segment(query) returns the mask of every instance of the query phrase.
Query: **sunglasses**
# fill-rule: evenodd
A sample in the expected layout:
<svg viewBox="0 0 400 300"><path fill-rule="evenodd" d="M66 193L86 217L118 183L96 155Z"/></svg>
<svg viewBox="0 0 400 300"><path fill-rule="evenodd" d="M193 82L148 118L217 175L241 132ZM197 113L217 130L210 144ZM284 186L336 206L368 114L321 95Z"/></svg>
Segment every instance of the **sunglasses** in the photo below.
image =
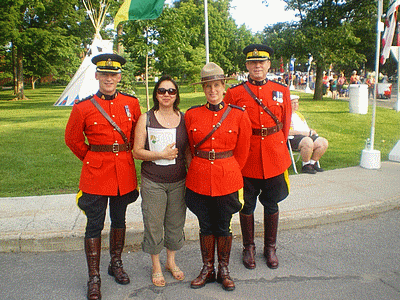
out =
<svg viewBox="0 0 400 300"><path fill-rule="evenodd" d="M157 94L164 95L165 95L167 91L169 95L176 95L177 93L177 89L171 88L167 89L163 88L158 88L157 90Z"/></svg>

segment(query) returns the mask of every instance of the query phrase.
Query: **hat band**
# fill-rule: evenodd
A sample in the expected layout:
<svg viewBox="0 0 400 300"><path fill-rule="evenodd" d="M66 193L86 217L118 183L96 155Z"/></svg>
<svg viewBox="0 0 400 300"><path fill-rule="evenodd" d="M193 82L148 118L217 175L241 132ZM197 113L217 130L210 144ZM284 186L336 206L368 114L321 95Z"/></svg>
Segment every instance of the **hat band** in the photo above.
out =
<svg viewBox="0 0 400 300"><path fill-rule="evenodd" d="M219 80L223 80L225 79L225 75L214 75L212 76L202 77L201 80L203 82L208 81Z"/></svg>
<svg viewBox="0 0 400 300"><path fill-rule="evenodd" d="M251 52L247 53L247 58L253 58L257 57L262 58L270 58L269 52L265 51L253 51L255 52Z"/></svg>
<svg viewBox="0 0 400 300"><path fill-rule="evenodd" d="M121 68L121 64L119 62L115 61L100 61L98 62L97 62L96 66L99 67L112 67Z"/></svg>

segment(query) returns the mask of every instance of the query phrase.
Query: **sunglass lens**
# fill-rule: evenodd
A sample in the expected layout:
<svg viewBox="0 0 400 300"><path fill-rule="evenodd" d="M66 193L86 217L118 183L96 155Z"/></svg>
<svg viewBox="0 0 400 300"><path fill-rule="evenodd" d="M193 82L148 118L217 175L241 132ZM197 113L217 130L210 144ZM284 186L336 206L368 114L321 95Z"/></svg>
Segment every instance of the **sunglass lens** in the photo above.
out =
<svg viewBox="0 0 400 300"><path fill-rule="evenodd" d="M166 89L164 88L158 88L157 93L160 94L165 95L167 91L169 95L175 95L177 94L177 90L173 88Z"/></svg>

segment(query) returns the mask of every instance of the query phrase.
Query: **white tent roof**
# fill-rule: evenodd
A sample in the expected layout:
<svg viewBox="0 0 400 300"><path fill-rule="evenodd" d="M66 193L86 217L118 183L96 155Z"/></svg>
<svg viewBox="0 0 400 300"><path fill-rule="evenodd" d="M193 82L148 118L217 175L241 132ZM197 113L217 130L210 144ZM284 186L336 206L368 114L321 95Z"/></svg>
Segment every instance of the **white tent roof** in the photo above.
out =
<svg viewBox="0 0 400 300"><path fill-rule="evenodd" d="M87 97L97 92L99 87L98 82L95 78L96 67L91 61L92 57L102 53L113 53L113 42L109 40L103 40L96 36L86 56L81 65L63 92L59 98L55 103L54 106L71 106L77 101Z"/></svg>

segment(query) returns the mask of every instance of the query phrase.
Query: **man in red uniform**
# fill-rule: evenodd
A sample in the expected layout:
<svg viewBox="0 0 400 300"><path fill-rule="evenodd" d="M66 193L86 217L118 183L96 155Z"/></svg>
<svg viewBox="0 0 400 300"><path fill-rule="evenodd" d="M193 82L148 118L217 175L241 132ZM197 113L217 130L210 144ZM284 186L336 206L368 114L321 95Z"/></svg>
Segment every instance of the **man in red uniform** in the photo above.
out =
<svg viewBox="0 0 400 300"><path fill-rule="evenodd" d="M111 227L110 232L110 252L111 260L107 271L120 284L127 284L131 281L123 268L121 257L125 239L125 217L127 205L135 201L138 196L135 166L131 150L133 143L135 125L141 113L138 99L132 96L117 92L116 88L121 79L121 67L125 62L124 58L115 54L101 54L91 60L96 66L95 78L99 81L99 91L93 95L76 103L73 107L65 132L65 142L70 149L83 163L77 199L78 206L82 209L87 217L87 222L85 236L85 250L89 272L88 291L88 299L101 299L100 287L101 283L99 269L101 242L101 232L104 227L105 214L108 202L110 206ZM95 104L99 105L104 112L102 113ZM109 115L110 121L106 119L105 115Z"/></svg>
<svg viewBox="0 0 400 300"><path fill-rule="evenodd" d="M291 118L291 106L289 89L284 85L267 79L267 73L271 64L270 60L273 50L265 45L253 44L244 48L243 52L246 56L246 66L249 72L248 81L227 90L224 100L229 103L245 108L252 123L252 132L250 152L246 163L242 171L244 182L244 206L240 213L240 220L244 246L243 255L243 262L246 268L252 269L256 267L255 258L254 229L254 218L253 214L256 206L257 197L264 207L264 254L266 258L268 267L274 269L278 267L278 259L276 255L276 242L279 214L278 203L289 195L289 182L287 170L291 163L290 156L287 147L287 141Z"/></svg>

